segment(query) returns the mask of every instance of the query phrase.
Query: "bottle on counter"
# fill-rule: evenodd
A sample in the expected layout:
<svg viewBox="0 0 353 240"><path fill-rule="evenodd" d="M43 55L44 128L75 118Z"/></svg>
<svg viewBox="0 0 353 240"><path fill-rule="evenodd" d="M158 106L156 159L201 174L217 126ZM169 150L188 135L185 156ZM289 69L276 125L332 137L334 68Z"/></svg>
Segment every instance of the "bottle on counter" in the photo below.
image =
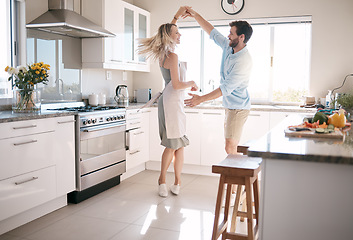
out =
<svg viewBox="0 0 353 240"><path fill-rule="evenodd" d="M331 108L331 104L332 102L331 98L332 92L331 90L328 90L328 94L326 96L326 103L325 107L327 108Z"/></svg>

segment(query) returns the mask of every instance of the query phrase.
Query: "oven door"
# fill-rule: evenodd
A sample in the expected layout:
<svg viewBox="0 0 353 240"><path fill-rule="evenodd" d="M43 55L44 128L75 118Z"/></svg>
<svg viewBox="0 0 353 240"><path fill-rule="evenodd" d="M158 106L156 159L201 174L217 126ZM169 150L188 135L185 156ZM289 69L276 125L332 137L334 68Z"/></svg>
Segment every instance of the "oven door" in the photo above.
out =
<svg viewBox="0 0 353 240"><path fill-rule="evenodd" d="M125 133L126 127L125 123L112 123L106 125L90 127L84 127L80 129L80 146L79 144L80 153L79 174L82 182L79 187L80 189L92 186L115 176L120 175L126 171L126 164ZM90 183L85 183L85 181Z"/></svg>

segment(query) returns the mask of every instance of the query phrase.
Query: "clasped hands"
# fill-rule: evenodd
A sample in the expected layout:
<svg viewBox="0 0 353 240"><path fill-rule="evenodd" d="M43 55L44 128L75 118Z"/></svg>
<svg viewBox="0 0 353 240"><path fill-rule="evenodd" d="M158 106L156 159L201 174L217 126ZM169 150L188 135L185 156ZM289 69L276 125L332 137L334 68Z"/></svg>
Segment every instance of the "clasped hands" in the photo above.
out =
<svg viewBox="0 0 353 240"><path fill-rule="evenodd" d="M195 11L191 8L193 7L187 6L181 6L178 11L176 15L177 16L182 17L184 19L187 17L194 17Z"/></svg>

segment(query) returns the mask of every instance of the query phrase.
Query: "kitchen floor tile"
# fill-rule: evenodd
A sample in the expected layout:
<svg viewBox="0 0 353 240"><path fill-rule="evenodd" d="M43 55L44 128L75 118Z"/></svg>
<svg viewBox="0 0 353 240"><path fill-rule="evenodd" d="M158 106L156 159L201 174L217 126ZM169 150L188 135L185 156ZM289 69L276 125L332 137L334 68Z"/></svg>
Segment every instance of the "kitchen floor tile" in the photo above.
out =
<svg viewBox="0 0 353 240"><path fill-rule="evenodd" d="M74 215L98 218L106 220L110 220L122 222L127 223L132 223L142 216L148 212L150 207L152 204L144 202L143 199L140 201L120 199L108 197L109 198L104 199L81 210Z"/></svg>
<svg viewBox="0 0 353 240"><path fill-rule="evenodd" d="M136 221L135 224L142 225L146 228L150 227L157 228L174 231L184 231L189 234L196 235L200 235L204 228L212 227L213 219L213 214L205 210L194 209L186 208L178 206L162 203L157 206L157 205L151 207L148 213Z"/></svg>
<svg viewBox="0 0 353 240"><path fill-rule="evenodd" d="M159 197L157 183L159 171L144 171L123 181L118 185L78 204L71 204L35 220L0 236L0 240L57 240L83 239L87 240L150 239L157 240L161 239L176 240L202 240L211 238L214 218L214 212L219 176L203 176L187 174L182 174L182 181L180 194L176 196L170 193L167 198ZM237 219L237 232L246 233L246 222L241 222ZM174 181L174 173L168 172L167 177L168 188Z"/></svg>
<svg viewBox="0 0 353 240"><path fill-rule="evenodd" d="M181 239L180 236L180 232L174 231L165 230L156 228L148 227L137 225L131 225L126 228L117 234L112 238L109 240L120 240L124 239L129 240L127 239L140 240L148 239L153 240L176 240Z"/></svg>
<svg viewBox="0 0 353 240"><path fill-rule="evenodd" d="M26 237L27 239L34 240L64 240L62 239L69 240L106 240L112 237L127 226L127 224L118 222L105 220L96 218L84 217L76 215L71 215L66 218L39 231L33 234Z"/></svg>
<svg viewBox="0 0 353 240"><path fill-rule="evenodd" d="M119 189L116 190L115 193L110 196L111 198L115 198L129 200L138 200L143 201L147 203L158 204L163 201L165 200L165 198L161 198L158 194L157 187L157 185L153 186L151 185L132 183L129 188Z"/></svg>
<svg viewBox="0 0 353 240"><path fill-rule="evenodd" d="M4 235L0 235L0 240L25 240L24 238L16 237L17 236L12 236L8 234L2 234Z"/></svg>
<svg viewBox="0 0 353 240"><path fill-rule="evenodd" d="M207 191L199 189L181 189L179 195L177 196L172 195L166 199L163 203L172 206L177 206L190 209L205 210L212 212L214 212L215 209L216 197L217 192L211 191Z"/></svg>

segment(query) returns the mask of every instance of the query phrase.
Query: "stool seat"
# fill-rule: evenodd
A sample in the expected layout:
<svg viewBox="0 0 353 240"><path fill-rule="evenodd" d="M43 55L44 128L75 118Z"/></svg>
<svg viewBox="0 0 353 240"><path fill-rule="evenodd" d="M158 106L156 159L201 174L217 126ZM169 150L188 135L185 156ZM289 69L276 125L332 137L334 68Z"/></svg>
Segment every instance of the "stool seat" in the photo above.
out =
<svg viewBox="0 0 353 240"><path fill-rule="evenodd" d="M262 162L262 158L254 157L249 157L245 155L235 155L229 154L224 160L217 164L212 165L212 173L216 173L223 174L221 173L236 175L236 176L240 176L255 177L260 172L260 168L259 167Z"/></svg>
<svg viewBox="0 0 353 240"><path fill-rule="evenodd" d="M216 205L214 225L212 237L212 240L216 240L221 234L223 239L245 239L252 240L256 239L258 230L259 210L259 195L258 174L261 169L262 158L253 157L249 157L245 155L229 155L224 160L219 163L212 166L212 172L221 175L219 185ZM248 226L248 235L240 234L235 234L236 216L246 217ZM230 231L227 231L228 225L228 217L230 206L231 191L233 183L234 184L238 185L236 195L232 218ZM243 184L245 187L247 212L242 212L238 210L242 186ZM226 200L224 212L224 218L222 223L218 224L221 212L220 212L222 205L223 193L226 185L227 187ZM255 212L253 214L252 193L254 197ZM256 219L255 229L253 229L253 219Z"/></svg>

